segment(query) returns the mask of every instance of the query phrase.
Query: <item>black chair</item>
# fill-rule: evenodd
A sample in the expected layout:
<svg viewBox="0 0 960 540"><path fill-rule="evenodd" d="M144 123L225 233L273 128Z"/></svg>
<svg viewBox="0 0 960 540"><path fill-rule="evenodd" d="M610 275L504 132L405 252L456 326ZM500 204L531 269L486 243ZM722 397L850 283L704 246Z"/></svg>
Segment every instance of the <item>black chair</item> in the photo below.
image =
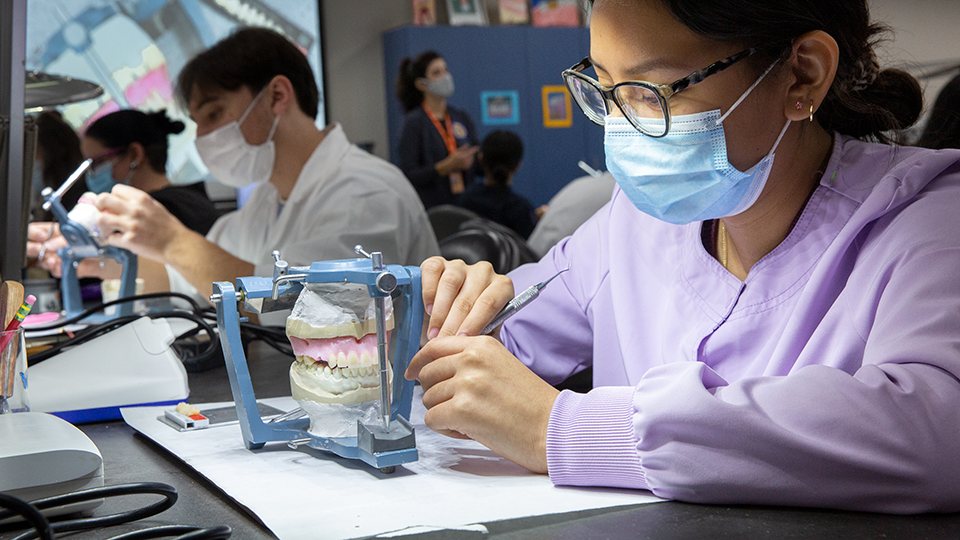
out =
<svg viewBox="0 0 960 540"><path fill-rule="evenodd" d="M504 274L523 264L539 260L524 239L515 232L508 228L484 218L477 218L461 223L459 231L442 239L439 243L442 256L447 259L460 259L469 264L474 264L480 261L490 262L497 273Z"/></svg>
<svg viewBox="0 0 960 540"><path fill-rule="evenodd" d="M432 226L438 242L451 235L459 232L462 224L481 217L475 213L462 207L446 204L433 207L426 211Z"/></svg>

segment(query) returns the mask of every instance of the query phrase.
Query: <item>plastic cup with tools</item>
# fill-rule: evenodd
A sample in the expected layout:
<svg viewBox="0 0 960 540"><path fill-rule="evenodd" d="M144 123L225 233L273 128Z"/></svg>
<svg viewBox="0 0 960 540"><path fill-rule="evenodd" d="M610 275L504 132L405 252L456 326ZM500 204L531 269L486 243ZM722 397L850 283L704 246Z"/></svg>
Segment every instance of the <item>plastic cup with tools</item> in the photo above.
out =
<svg viewBox="0 0 960 540"><path fill-rule="evenodd" d="M0 413L23 412L29 411L26 351L23 328L18 328L14 330L0 332L0 344L5 344L0 352Z"/></svg>

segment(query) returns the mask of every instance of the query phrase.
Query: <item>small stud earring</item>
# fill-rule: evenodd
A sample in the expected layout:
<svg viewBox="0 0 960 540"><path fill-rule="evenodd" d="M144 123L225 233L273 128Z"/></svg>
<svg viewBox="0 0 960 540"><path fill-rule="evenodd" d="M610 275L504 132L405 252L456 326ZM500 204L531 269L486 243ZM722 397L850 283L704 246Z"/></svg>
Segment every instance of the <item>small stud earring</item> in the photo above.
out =
<svg viewBox="0 0 960 540"><path fill-rule="evenodd" d="M809 119L812 123L813 119L814 109L814 105L812 101L810 107L810 114Z"/></svg>
<svg viewBox="0 0 960 540"><path fill-rule="evenodd" d="M798 110L798 111L802 109L802 102L800 101L799 100L796 104L796 110Z"/></svg>

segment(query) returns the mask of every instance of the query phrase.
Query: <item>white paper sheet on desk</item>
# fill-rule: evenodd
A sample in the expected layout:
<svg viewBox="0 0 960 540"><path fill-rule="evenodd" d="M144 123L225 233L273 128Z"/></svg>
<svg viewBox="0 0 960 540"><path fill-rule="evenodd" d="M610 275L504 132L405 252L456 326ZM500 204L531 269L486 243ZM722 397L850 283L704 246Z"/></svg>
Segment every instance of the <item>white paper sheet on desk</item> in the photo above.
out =
<svg viewBox="0 0 960 540"><path fill-rule="evenodd" d="M127 423L186 462L254 514L282 540L330 538L343 539L370 536L417 526L453 528L469 524L532 516L659 501L647 491L603 489L555 488L547 476L532 474L476 442L452 439L435 433L423 424L424 411L418 387L412 414L420 460L397 467L396 473L386 476L360 462L309 449L293 451L281 443L273 443L256 452L245 450L238 425L180 433L157 421L163 407L128 408L121 411ZM290 397L260 400L285 411L297 407ZM213 405L197 405L201 410Z"/></svg>

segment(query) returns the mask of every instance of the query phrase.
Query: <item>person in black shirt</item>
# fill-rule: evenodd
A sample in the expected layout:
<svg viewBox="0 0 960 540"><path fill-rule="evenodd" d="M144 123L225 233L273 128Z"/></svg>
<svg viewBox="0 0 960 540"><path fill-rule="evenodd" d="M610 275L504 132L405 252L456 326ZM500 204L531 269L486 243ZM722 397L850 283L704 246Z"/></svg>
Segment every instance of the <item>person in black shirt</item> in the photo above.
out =
<svg viewBox="0 0 960 540"><path fill-rule="evenodd" d="M397 94L406 113L400 136L398 165L416 189L426 209L439 205L455 203L456 196L473 183L480 170L475 161L478 141L472 120L467 113L448 105L447 100L454 92L453 79L443 58L435 51L426 51L413 59L405 58L401 64L397 81Z"/></svg>
<svg viewBox="0 0 960 540"><path fill-rule="evenodd" d="M484 139L480 148L479 159L484 172L484 182L471 185L464 192L460 198L460 205L486 218L512 229L524 238L528 237L535 227L536 221L534 208L528 200L513 191L510 186L514 175L519 167L523 153L523 144L519 136L508 130L500 130L489 133Z"/></svg>
<svg viewBox="0 0 960 540"><path fill-rule="evenodd" d="M98 119L89 126L81 141L81 149L84 157L94 159L86 179L88 189L94 193L109 192L115 183L124 183L148 193L187 227L201 234L207 234L219 214L207 196L203 184L173 185L166 176L166 166L169 135L183 132L184 123L169 119L164 111L146 113L136 110L121 110L106 115Z"/></svg>

